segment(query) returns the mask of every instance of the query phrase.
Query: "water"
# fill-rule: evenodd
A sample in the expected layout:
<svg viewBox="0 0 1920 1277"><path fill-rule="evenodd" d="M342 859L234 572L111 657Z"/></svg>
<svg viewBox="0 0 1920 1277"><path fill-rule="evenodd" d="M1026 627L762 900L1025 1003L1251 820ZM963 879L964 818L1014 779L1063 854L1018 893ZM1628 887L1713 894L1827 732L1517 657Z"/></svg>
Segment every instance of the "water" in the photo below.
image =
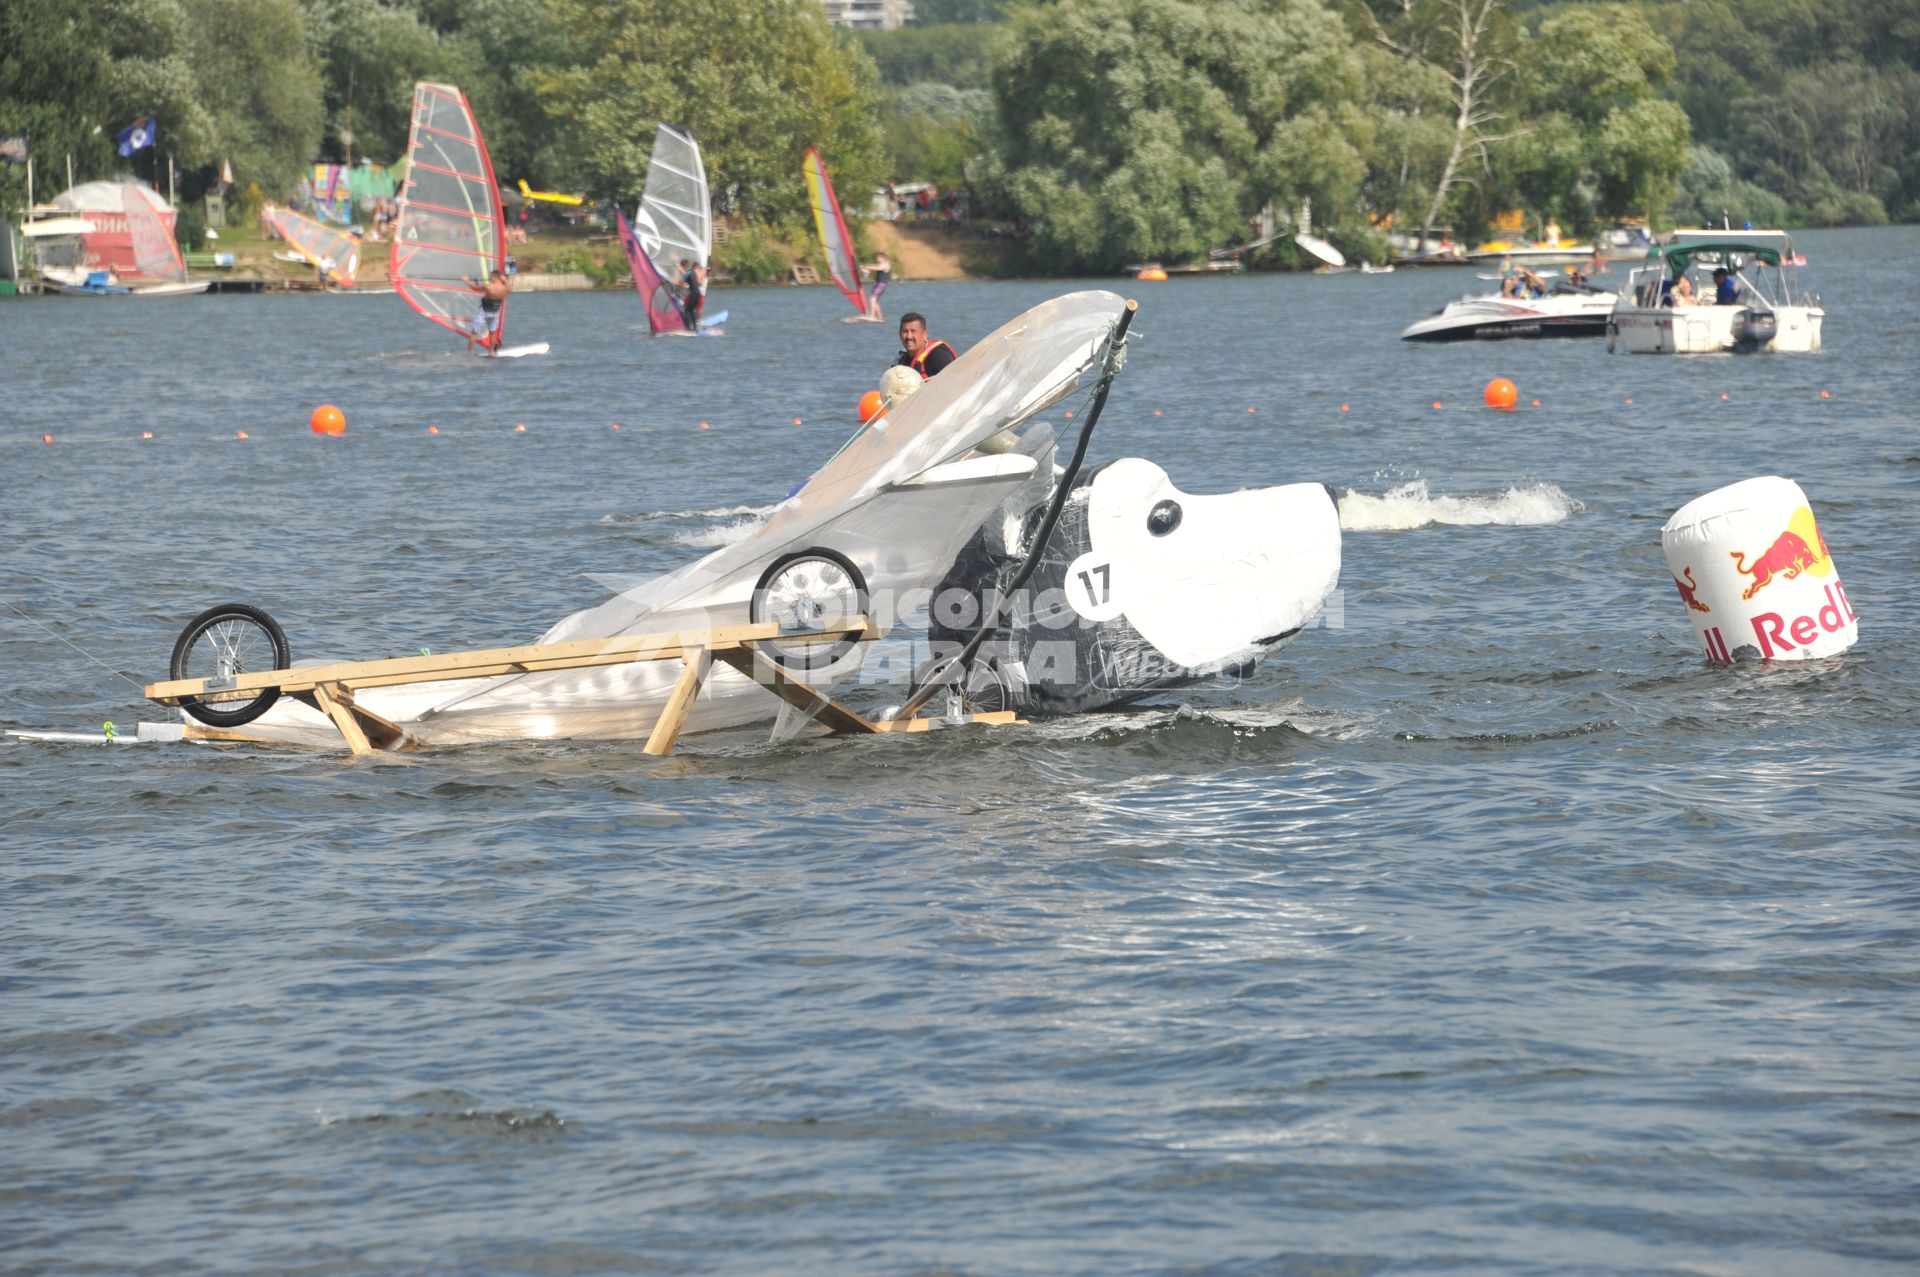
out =
<svg viewBox="0 0 1920 1277"><path fill-rule="evenodd" d="M1135 284L1144 341L1117 385L1093 453L1153 457L1190 491L1319 478L1348 496L1341 627L1307 634L1249 683L1021 730L875 741L700 737L663 762L626 745L523 744L358 761L255 748L0 746L0 1272L111 1273L1896 1274L1920 1266L1920 1089L1915 1075L1920 799L1920 610L1913 599L1920 451L1912 432L1920 230L1807 233L1829 349L1811 357L1627 359L1590 342L1410 347L1397 330L1475 282L1462 271ZM725 340L646 342L631 296L523 295L509 338L552 342L551 356L493 365L457 356L391 296L27 302L0 306L8 383L0 487L0 722L68 730L143 716L133 679L158 676L180 623L213 601L250 599L285 621L298 656L368 656L519 641L604 594L588 574L654 573L740 534L837 445L892 351L891 326L837 325L839 297L815 290L728 291ZM1863 623L1854 652L1810 667L1707 669L1658 551L1659 524L1691 496L1764 472L1805 487ZM899 284L886 300L965 344L1064 284ZM1496 374L1542 406L1496 415L1478 402ZM347 437L315 439L304 422L322 401L346 410Z"/></svg>

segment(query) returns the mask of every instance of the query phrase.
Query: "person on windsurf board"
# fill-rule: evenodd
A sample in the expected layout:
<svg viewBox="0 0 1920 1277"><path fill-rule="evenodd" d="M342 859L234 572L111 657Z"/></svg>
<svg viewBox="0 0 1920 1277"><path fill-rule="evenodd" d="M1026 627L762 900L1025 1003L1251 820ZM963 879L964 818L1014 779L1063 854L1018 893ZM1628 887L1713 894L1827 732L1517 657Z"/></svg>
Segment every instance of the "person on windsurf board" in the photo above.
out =
<svg viewBox="0 0 1920 1277"><path fill-rule="evenodd" d="M481 290L479 310L470 322L472 334L469 338L469 350L478 343L487 353L497 349L500 341L499 326L503 304L512 286L505 271L495 268L484 281L477 280L471 281Z"/></svg>

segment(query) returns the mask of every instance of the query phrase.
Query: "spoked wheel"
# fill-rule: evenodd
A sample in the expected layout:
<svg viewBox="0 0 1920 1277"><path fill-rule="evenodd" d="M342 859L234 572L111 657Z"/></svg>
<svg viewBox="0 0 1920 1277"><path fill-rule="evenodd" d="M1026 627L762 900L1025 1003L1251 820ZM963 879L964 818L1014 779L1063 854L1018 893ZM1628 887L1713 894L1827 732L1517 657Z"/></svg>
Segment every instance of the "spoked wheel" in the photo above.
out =
<svg viewBox="0 0 1920 1277"><path fill-rule="evenodd" d="M959 694L959 709L964 714L978 714L998 712L1016 708L1014 695L1008 676L993 658L977 658L962 670L949 672L946 680L947 688L937 695L933 705L944 706L951 704L950 693L956 689ZM922 663L914 673L913 686L919 688L938 666L938 657Z"/></svg>
<svg viewBox="0 0 1920 1277"><path fill-rule="evenodd" d="M866 583L858 568L847 558L831 550L817 547L780 557L764 571L752 594L749 616L754 623L773 621L786 630L812 630L824 623L866 614L869 599ZM761 649L783 669L798 672L825 669L851 652L859 640L851 637L832 643L782 645L772 640L760 644Z"/></svg>
<svg viewBox="0 0 1920 1277"><path fill-rule="evenodd" d="M172 679L229 678L248 673L287 668L291 662L289 645L281 626L262 610L245 604L222 604L199 614L186 626L175 645L170 666ZM197 720L214 727L237 727L252 721L269 710L281 695L278 687L253 690L225 692L214 691L181 701L182 707Z"/></svg>

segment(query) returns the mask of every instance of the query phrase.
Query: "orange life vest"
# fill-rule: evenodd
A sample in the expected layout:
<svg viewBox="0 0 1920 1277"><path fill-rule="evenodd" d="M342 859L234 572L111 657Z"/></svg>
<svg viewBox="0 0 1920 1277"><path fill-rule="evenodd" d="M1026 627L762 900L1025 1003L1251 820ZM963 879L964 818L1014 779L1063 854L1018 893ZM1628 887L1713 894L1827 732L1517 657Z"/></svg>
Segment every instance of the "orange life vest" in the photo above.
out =
<svg viewBox="0 0 1920 1277"><path fill-rule="evenodd" d="M957 358L957 353L949 344L937 339L929 339L914 356L910 364L925 380L929 375L925 367L925 362L935 348L944 347L952 357Z"/></svg>

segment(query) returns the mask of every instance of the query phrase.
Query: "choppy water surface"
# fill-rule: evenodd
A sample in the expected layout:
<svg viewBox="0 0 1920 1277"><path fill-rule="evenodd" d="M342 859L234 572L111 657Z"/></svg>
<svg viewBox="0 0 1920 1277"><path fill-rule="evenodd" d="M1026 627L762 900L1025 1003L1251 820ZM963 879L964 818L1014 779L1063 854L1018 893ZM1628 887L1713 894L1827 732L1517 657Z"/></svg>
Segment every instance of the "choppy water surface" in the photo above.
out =
<svg viewBox="0 0 1920 1277"><path fill-rule="evenodd" d="M872 742L703 737L661 762L628 745L530 744L358 761L255 748L0 746L0 1272L1910 1274L1920 1263L1917 1001L1920 452L1911 400L1920 336L1920 231L1802 236L1830 316L1818 356L1629 360L1593 342L1409 347L1396 332L1476 282L1467 270L1135 284L1144 339L1117 386L1093 455L1147 455L1194 492L1316 478L1349 495L1340 626L1306 635L1250 682L1027 729ZM133 679L158 676L185 617L230 597L259 602L286 622L298 656L368 656L520 641L605 593L588 575L658 572L740 534L836 446L893 350L890 328L842 324L831 291L729 291L725 340L648 342L630 295L522 295L511 336L553 344L548 358L491 364L461 357L391 296L0 304L6 375L0 494L0 721L69 730L143 717ZM1664 567L1657 528L1691 496L1765 472L1805 487L1863 623L1855 652L1816 666L1705 668ZM904 284L886 298L962 345L1066 284ZM347 437L315 439L304 422L322 401L346 410ZM1520 384L1520 414L1479 406L1493 375Z"/></svg>

